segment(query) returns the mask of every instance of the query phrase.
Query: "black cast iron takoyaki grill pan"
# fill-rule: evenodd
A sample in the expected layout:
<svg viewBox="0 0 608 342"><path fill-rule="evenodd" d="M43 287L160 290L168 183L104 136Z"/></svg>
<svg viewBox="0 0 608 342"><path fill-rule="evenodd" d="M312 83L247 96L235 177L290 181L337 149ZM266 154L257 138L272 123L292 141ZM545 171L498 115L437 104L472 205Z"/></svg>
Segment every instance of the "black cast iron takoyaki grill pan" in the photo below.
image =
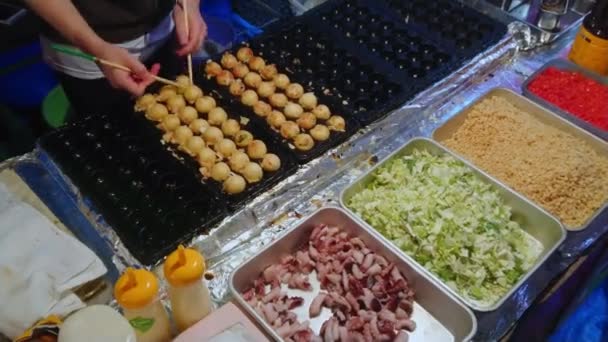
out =
<svg viewBox="0 0 608 342"><path fill-rule="evenodd" d="M405 21L419 32L437 41L460 61L469 59L499 41L507 32L507 27L503 24L458 1L450 0L437 0L433 1L421 0L385 0L385 2L379 2L378 6L384 7L386 11L401 21Z"/></svg>
<svg viewBox="0 0 608 342"><path fill-rule="evenodd" d="M360 63L370 65L386 78L384 85L380 81L383 90L389 88L391 82L397 83L401 89L394 88L388 102L373 92L360 92L360 96L368 96L367 106L354 103L355 116L364 126L382 117L417 94L445 77L462 66L464 62L498 41L506 32L506 26L456 1L442 0L428 3L417 0L394 1L370 0L356 0L346 1L330 0L302 17L303 24L320 34L326 34L331 41L337 43L358 58ZM413 16L396 6L415 9ZM312 56L320 58L312 46L308 49L313 49ZM431 15L425 12L427 7L431 8ZM446 26L452 26L453 30L445 30ZM475 32L477 24L480 28ZM450 25L444 23L452 21Z"/></svg>
<svg viewBox="0 0 608 342"><path fill-rule="evenodd" d="M420 92L457 69L466 61L500 39L506 31L505 26L461 4L443 0L430 4L432 15L425 14L419 0L385 2L368 0L341 1L331 0L299 17L281 21L269 26L264 34L253 39L250 44L256 54L263 56L268 63L275 63L295 81L314 91L318 95L327 91L338 101L338 108L333 109L346 117L352 116L364 126L382 117Z"/></svg>
<svg viewBox="0 0 608 342"><path fill-rule="evenodd" d="M198 176L165 151L156 134L152 134L131 115L93 117L60 129L42 138L39 144L59 165L62 170L80 190L86 199L90 200L99 212L112 227L132 254L141 262L148 265L154 264L178 245L187 241L197 234L207 231L226 215L225 201L201 183Z"/></svg>

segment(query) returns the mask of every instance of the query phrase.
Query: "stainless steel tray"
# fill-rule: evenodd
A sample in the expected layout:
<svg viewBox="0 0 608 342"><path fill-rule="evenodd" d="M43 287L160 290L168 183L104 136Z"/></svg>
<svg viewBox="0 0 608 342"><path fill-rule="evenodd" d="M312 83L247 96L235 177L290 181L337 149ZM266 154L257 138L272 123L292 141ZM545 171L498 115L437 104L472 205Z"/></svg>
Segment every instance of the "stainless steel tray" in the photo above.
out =
<svg viewBox="0 0 608 342"><path fill-rule="evenodd" d="M454 132L463 124L472 108L474 106L488 97L497 96L503 97L518 108L530 114L543 123L555 127L576 137L587 143L600 155L608 156L608 143L581 128L562 118L549 110L530 100L506 88L494 88L478 98L433 132L433 139L440 143L451 137ZM571 231L576 231L584 229L593 224L600 214L608 209L608 201L600 208L588 219L586 223L578 227L570 227L564 224L565 228Z"/></svg>
<svg viewBox="0 0 608 342"><path fill-rule="evenodd" d="M522 85L522 94L529 99L550 110L565 119L601 138L608 141L608 131L605 131L581 119L570 113L534 94L528 88L529 84L548 68L551 67L555 67L561 70L575 72L579 73L590 79L594 80L604 85L608 86L608 77L603 77L595 73L589 71L565 59L554 59L544 65L529 77L526 80Z"/></svg>
<svg viewBox="0 0 608 342"><path fill-rule="evenodd" d="M279 261L282 256L292 254L306 242L315 225L322 223L338 227L352 235L360 237L371 250L378 251L389 261L394 263L413 286L416 292L412 319L416 322L417 328L409 337L409 341L469 341L474 335L477 328L476 318L471 311L450 294L446 292L415 263L390 247L373 232L360 223L343 209L335 207L326 207L318 210L281 236L235 270L231 275L230 288L233 296L242 307L277 341L281 340L271 327L242 298L241 293L251 287L252 283L266 267ZM289 296L300 296L304 298L304 305L294 310L301 320L310 320L312 330L318 333L321 325L331 314L325 307L320 316L314 319L308 318L308 308L312 300L316 295L316 291L310 292L288 290ZM310 277L312 288L318 290L319 284L315 277Z"/></svg>
<svg viewBox="0 0 608 342"><path fill-rule="evenodd" d="M517 221L525 231L542 244L543 250L534 266L500 299L492 305L482 306L462 296L447 285L437 276L425 269L425 272L448 291L474 309L478 311L492 311L497 309L555 250L565 239L566 233L561 224L553 217L545 211L490 176L432 140L424 138L414 138L381 161L342 192L340 199L342 206L348 209L347 202L354 195L366 187L372 179L372 173L378 168L391 159L411 154L414 149L425 150L434 155L449 155L462 162L472 169L474 173L484 181L492 185L500 194L505 203L512 208L513 220ZM406 259L422 268L415 260L374 230L374 231L386 244L390 244L392 249L402 254ZM364 220L353 214L359 220Z"/></svg>

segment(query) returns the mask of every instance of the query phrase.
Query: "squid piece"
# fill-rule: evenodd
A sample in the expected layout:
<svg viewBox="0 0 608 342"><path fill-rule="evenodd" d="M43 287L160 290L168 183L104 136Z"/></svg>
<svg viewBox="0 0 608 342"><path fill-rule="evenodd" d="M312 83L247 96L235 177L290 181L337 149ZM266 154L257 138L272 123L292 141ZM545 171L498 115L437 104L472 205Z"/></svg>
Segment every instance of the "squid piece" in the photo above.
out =
<svg viewBox="0 0 608 342"><path fill-rule="evenodd" d="M320 292L313 300L309 308L309 316L312 318L317 317L320 313L324 302L326 297L327 297L327 293Z"/></svg>

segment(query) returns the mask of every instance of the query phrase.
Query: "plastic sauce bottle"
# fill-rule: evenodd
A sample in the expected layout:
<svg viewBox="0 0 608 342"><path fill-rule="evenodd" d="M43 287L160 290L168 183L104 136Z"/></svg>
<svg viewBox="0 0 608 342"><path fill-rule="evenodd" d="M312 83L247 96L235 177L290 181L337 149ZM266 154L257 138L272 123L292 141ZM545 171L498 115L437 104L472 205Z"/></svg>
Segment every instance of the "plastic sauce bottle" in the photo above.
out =
<svg viewBox="0 0 608 342"><path fill-rule="evenodd" d="M114 295L118 303L123 309L123 313L137 334L137 342L166 342L171 340L170 323L167 313L158 296L159 289L158 280L152 272L145 270L128 268L125 272L117 281L114 288Z"/></svg>
<svg viewBox="0 0 608 342"><path fill-rule="evenodd" d="M167 258L164 264L164 274L169 284L169 293L172 309L173 317L179 331L183 331L204 318L212 311L212 305L208 289L203 278L206 266L204 258L200 253L193 249L187 249L180 245L177 250L170 254Z"/></svg>
<svg viewBox="0 0 608 342"><path fill-rule="evenodd" d="M573 62L587 69L595 72L601 75L608 76L608 0L598 0L591 12L584 20L581 28L575 39L572 49L569 55L569 59Z"/></svg>

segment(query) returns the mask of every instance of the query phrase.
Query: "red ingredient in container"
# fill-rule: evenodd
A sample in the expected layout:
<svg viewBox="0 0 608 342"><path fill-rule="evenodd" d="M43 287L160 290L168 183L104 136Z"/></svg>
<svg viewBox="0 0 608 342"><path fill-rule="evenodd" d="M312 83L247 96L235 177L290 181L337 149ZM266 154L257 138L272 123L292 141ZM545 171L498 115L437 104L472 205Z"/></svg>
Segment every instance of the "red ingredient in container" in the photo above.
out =
<svg viewBox="0 0 608 342"><path fill-rule="evenodd" d="M553 67L549 67L535 78L528 86L528 90L543 99L595 126L604 130L608 131L608 87L577 72L566 71Z"/></svg>

